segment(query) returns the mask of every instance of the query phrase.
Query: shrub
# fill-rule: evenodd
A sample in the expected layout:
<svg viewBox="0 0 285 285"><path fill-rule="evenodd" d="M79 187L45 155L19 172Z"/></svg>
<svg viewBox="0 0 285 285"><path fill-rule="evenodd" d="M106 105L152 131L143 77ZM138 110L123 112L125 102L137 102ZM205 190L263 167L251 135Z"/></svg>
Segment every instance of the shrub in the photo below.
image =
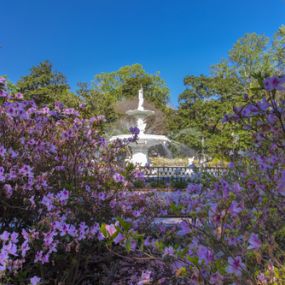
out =
<svg viewBox="0 0 285 285"><path fill-rule="evenodd" d="M254 145L239 161L231 162L229 166L230 172L220 179L214 179L205 176L202 182L190 183L184 191L176 191L162 195L155 192L148 194L133 191L133 182L142 176L132 167L125 169L116 163L116 158L121 152L125 142L108 143L101 135L102 117L83 119L78 111L64 108L61 104L56 104L55 109L39 108L31 101L24 101L21 94L8 94L5 90L5 80L1 77L0 138L0 214L0 279L5 284L29 283L36 284L240 284L284 284L285 170L285 123L284 100L276 97L277 90L282 90L285 77L271 77L260 81L260 93L264 85L264 98L259 102L254 101L254 95L245 97L245 105L234 108L234 113L225 117L225 122L231 123L242 122L245 129L253 133ZM174 216L183 217L175 224L157 224L155 218L159 216Z"/></svg>

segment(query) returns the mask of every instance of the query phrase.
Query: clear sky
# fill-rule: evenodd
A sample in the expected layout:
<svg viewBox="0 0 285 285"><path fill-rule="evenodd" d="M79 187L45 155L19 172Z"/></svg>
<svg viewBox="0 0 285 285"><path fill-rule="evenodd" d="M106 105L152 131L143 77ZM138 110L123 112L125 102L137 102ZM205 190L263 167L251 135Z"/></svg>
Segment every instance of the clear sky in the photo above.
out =
<svg viewBox="0 0 285 285"><path fill-rule="evenodd" d="M91 82L96 73L115 71L122 66L140 62L149 73L160 71L162 78L166 81L171 93L171 104L176 106L178 94L183 91L183 78L188 74L209 73L209 66L218 62L224 57L237 39L248 32L255 32L271 36L285 20L285 0L102 0L0 0L1 5L0 54L0 74L6 74L14 82L29 71L30 67L46 59L50 60L54 65L55 69L64 73L67 77L69 83L74 90L77 82L82 81Z"/></svg>

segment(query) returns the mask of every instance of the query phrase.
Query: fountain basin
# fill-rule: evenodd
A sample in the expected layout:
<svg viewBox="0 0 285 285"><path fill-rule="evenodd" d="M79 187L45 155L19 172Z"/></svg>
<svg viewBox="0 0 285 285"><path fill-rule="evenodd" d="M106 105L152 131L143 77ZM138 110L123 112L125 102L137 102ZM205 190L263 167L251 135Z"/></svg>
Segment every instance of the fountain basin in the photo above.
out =
<svg viewBox="0 0 285 285"><path fill-rule="evenodd" d="M133 154L130 160L129 161L134 164L138 164L142 166L146 166L149 162L148 155L148 149L153 146L161 144L164 144L171 141L164 135L144 134L139 134L139 135L136 141L137 142L131 142L129 145L132 150ZM114 136L109 140L112 141L119 139L122 140L126 139L133 138L133 135L127 134L123 134L121 135Z"/></svg>
<svg viewBox="0 0 285 285"><path fill-rule="evenodd" d="M163 135L147 134L139 134L138 137L137 141L133 143L130 143L131 146L136 145L144 145L149 147L166 142L170 142L170 139L167 137ZM130 134L121 134L123 135L119 135L111 137L110 141L113 141L118 139L122 140L131 138L134 136Z"/></svg>
<svg viewBox="0 0 285 285"><path fill-rule="evenodd" d="M142 110L136 109L134 110L130 110L126 111L126 114L130 116L142 118L144 118L155 114L155 112L151 110Z"/></svg>

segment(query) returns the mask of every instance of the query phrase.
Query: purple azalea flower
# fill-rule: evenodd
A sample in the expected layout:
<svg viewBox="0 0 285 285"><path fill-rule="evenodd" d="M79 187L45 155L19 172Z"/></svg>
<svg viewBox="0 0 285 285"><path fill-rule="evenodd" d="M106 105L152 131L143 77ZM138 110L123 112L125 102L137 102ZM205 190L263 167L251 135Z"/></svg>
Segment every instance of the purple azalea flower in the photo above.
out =
<svg viewBox="0 0 285 285"><path fill-rule="evenodd" d="M117 231L114 225L115 224L111 224L109 225L105 225L105 228L110 236L113 236L116 232Z"/></svg>
<svg viewBox="0 0 285 285"><path fill-rule="evenodd" d="M36 263L40 262L42 264L48 263L49 261L50 254L44 254L43 251L40 251L36 252L36 254L34 262Z"/></svg>
<svg viewBox="0 0 285 285"><path fill-rule="evenodd" d="M66 205L67 202L69 198L69 191L68 191L65 189L63 189L63 190L58 193L57 193L56 197L58 200L62 205Z"/></svg>
<svg viewBox="0 0 285 285"><path fill-rule="evenodd" d="M4 231L0 236L0 240L4 241L8 241L10 236L10 233L6 231Z"/></svg>
<svg viewBox="0 0 285 285"><path fill-rule="evenodd" d="M55 101L55 109L59 109L59 110L64 108L64 104L61 102L57 101L56 103Z"/></svg>
<svg viewBox="0 0 285 285"><path fill-rule="evenodd" d="M32 169L29 165L23 165L19 170L19 174L23 176L33 176Z"/></svg>
<svg viewBox="0 0 285 285"><path fill-rule="evenodd" d="M98 240L101 241L105 239L105 236L101 233L103 232L99 232L98 235Z"/></svg>
<svg viewBox="0 0 285 285"><path fill-rule="evenodd" d="M23 99L24 97L22 93L16 93L15 95L16 99Z"/></svg>
<svg viewBox="0 0 285 285"><path fill-rule="evenodd" d="M124 177L120 174L119 173L115 173L113 176L114 181L117 183L121 183L125 181Z"/></svg>
<svg viewBox="0 0 285 285"><path fill-rule="evenodd" d="M139 210L134 210L132 213L134 217L139 217L141 215L141 211Z"/></svg>
<svg viewBox="0 0 285 285"><path fill-rule="evenodd" d="M200 245L198 248L197 254L199 259L199 263L202 263L204 261L206 265L207 265L212 262L214 258L213 253L210 249L204 246Z"/></svg>
<svg viewBox="0 0 285 285"><path fill-rule="evenodd" d="M265 285L268 284L268 280L264 273L259 273L257 277L257 278L261 285Z"/></svg>
<svg viewBox="0 0 285 285"><path fill-rule="evenodd" d="M242 211L242 207L240 207L238 202L234 201L233 201L229 209L229 212L233 215L231 216L235 216L237 215Z"/></svg>
<svg viewBox="0 0 285 285"><path fill-rule="evenodd" d="M86 226L85 222L81 222L79 226L79 237L78 239L80 240L84 239L87 235L89 229L87 225Z"/></svg>
<svg viewBox="0 0 285 285"><path fill-rule="evenodd" d="M109 204L112 209L115 208L116 204L116 201L114 200L112 200Z"/></svg>
<svg viewBox="0 0 285 285"><path fill-rule="evenodd" d="M5 84L6 80L7 79L1 76L0 77L0 84L3 85Z"/></svg>
<svg viewBox="0 0 285 285"><path fill-rule="evenodd" d="M228 167L232 169L233 169L235 165L234 162L229 162Z"/></svg>
<svg viewBox="0 0 285 285"><path fill-rule="evenodd" d="M123 234L119 233L118 234L114 239L115 240L113 240L115 244L117 244L124 240L125 238Z"/></svg>
<svg viewBox="0 0 285 285"><path fill-rule="evenodd" d="M242 272L242 271L245 267L244 263L242 261L241 257L239 256L233 258L231 257L228 258L228 263L227 272L230 273L231 273L239 277L241 276Z"/></svg>
<svg viewBox="0 0 285 285"><path fill-rule="evenodd" d="M189 225L186 221L182 221L179 225L180 230L176 233L178 234L176 235L183 236L187 234L191 231Z"/></svg>
<svg viewBox="0 0 285 285"><path fill-rule="evenodd" d="M13 189L11 185L9 184L5 184L3 188L4 188L5 193L8 199L9 198L11 197L13 193Z"/></svg>
<svg viewBox="0 0 285 285"><path fill-rule="evenodd" d="M222 285L224 284L223 279L224 279L222 275L218 272L217 272L213 274L212 274L210 278L210 284L215 285Z"/></svg>
<svg viewBox="0 0 285 285"><path fill-rule="evenodd" d="M50 231L50 232L44 234L44 240L43 238L44 244L47 248L48 247L54 242L54 236L56 236L56 233L54 231Z"/></svg>
<svg viewBox="0 0 285 285"><path fill-rule="evenodd" d="M6 153L6 148L2 145L0 145L0 155L3 159L5 155Z"/></svg>
<svg viewBox="0 0 285 285"><path fill-rule="evenodd" d="M227 240L228 245L233 246L235 246L242 240L238 237L229 237Z"/></svg>
<svg viewBox="0 0 285 285"><path fill-rule="evenodd" d="M31 285L38 285L40 282L41 280L42 279L37 276L34 276L30 279Z"/></svg>
<svg viewBox="0 0 285 285"><path fill-rule="evenodd" d="M18 154L19 153L15 152L11 147L9 150L9 154L10 154L12 158L17 158Z"/></svg>
<svg viewBox="0 0 285 285"><path fill-rule="evenodd" d="M135 170L134 173L134 177L138 179L144 179L145 176L143 172L139 170Z"/></svg>
<svg viewBox="0 0 285 285"><path fill-rule="evenodd" d="M1 98L6 98L8 95L9 94L5 91L4 90L0 90L0 98L3 97Z"/></svg>
<svg viewBox="0 0 285 285"><path fill-rule="evenodd" d="M284 84L285 82L285 76L280 77L274 76L273 77L269 77L267 78L263 81L264 85L264 87L267 91L280 90L285 90Z"/></svg>
<svg viewBox="0 0 285 285"><path fill-rule="evenodd" d="M27 252L29 251L30 247L28 242L26 239L26 242L25 240L21 246L21 253L22 257L25 257Z"/></svg>
<svg viewBox="0 0 285 285"><path fill-rule="evenodd" d="M98 195L99 200L103 201L106 200L106 194L104 192L100 192Z"/></svg>
<svg viewBox="0 0 285 285"><path fill-rule="evenodd" d="M132 251L134 251L136 249L137 245L137 244L136 240L132 240L131 242L131 246L130 246Z"/></svg>
<svg viewBox="0 0 285 285"><path fill-rule="evenodd" d="M99 224L97 223L95 224L89 228L89 234L92 238L94 234L95 236L99 231Z"/></svg>
<svg viewBox="0 0 285 285"><path fill-rule="evenodd" d="M262 243L259 238L257 234L252 233L248 241L249 243L248 249L259 249L261 247Z"/></svg>
<svg viewBox="0 0 285 285"><path fill-rule="evenodd" d="M1 182L5 181L5 177L4 172L5 171L3 167L1 165L0 168L0 182Z"/></svg>
<svg viewBox="0 0 285 285"><path fill-rule="evenodd" d="M174 248L171 246L164 248L163 255L164 256L174 256L175 255Z"/></svg>
<svg viewBox="0 0 285 285"><path fill-rule="evenodd" d="M260 111L266 111L270 106L270 105L266 99L264 98L263 97L262 101L258 102L257 104L260 109L262 110Z"/></svg>
<svg viewBox="0 0 285 285"><path fill-rule="evenodd" d="M8 244L4 245L2 250L4 250L8 252L8 254L10 254L16 256L17 256L17 248L15 244L14 244L11 240Z"/></svg>
<svg viewBox="0 0 285 285"><path fill-rule="evenodd" d="M137 284L138 285L150 284L151 280L152 280L151 278L151 274L152 272L148 270L147 271L143 271L141 276Z"/></svg>
<svg viewBox="0 0 285 285"><path fill-rule="evenodd" d="M279 193L283 196L285 196L285 170L283 170L281 174L281 176L279 180L278 181L277 188ZM1 171L0 174L1 176Z"/></svg>
<svg viewBox="0 0 285 285"><path fill-rule="evenodd" d="M11 235L10 239L12 243L17 244L18 242L18 238L19 234L15 232L14 231Z"/></svg>
<svg viewBox="0 0 285 285"><path fill-rule="evenodd" d="M85 189L87 193L88 191L88 194L91 190L91 187L89 185L85 185Z"/></svg>
<svg viewBox="0 0 285 285"><path fill-rule="evenodd" d="M54 207L53 203L54 199L53 194L49 193L47 195L43 196L41 203L47 207L48 211L51 211Z"/></svg>
<svg viewBox="0 0 285 285"><path fill-rule="evenodd" d="M148 246L147 247L151 245L152 245L151 238L148 236L144 241L144 246Z"/></svg>
<svg viewBox="0 0 285 285"><path fill-rule="evenodd" d="M137 136L140 132L140 129L137 127L130 127L129 130L131 133Z"/></svg>

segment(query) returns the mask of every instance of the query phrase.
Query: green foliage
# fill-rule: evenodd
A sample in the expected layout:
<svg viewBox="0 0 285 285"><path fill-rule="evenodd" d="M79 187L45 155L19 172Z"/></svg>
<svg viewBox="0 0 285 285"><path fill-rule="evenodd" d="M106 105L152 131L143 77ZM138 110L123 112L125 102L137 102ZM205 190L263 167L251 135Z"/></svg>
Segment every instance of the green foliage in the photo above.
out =
<svg viewBox="0 0 285 285"><path fill-rule="evenodd" d="M171 182L171 184L170 184L172 188L177 189L185 189L187 187L188 183L188 181L180 179L172 179Z"/></svg>
<svg viewBox="0 0 285 285"><path fill-rule="evenodd" d="M203 151L212 157L223 158L235 153L240 149L247 149L252 143L250 134L242 129L240 125L236 123L229 125L224 125L222 121L224 114L232 112L234 106L242 105L244 94L252 96L253 92L257 101L263 94L259 90L263 83L259 78L280 72L285 65L285 26L281 26L274 36L272 43L269 43L269 38L263 35L259 35L255 33L247 34L236 42L230 51L228 59L224 59L219 63L211 67L211 72L210 76L201 75L199 76L190 75L185 77L184 82L186 88L183 93L179 95L179 105L178 110L169 110L168 125L171 134L171 138L185 144L201 153Z"/></svg>
<svg viewBox="0 0 285 285"><path fill-rule="evenodd" d="M107 73L103 73L96 75L94 83L94 89L100 93L107 94L115 100L137 96L139 88L142 87L144 88L144 92L145 98L152 102L157 106L161 106L166 104L168 100L169 92L164 81L160 77L159 73L154 74L150 74L146 73L141 64L133 64L133 65L121 67L119 70L113 72Z"/></svg>
<svg viewBox="0 0 285 285"><path fill-rule="evenodd" d="M116 71L108 73L102 73L95 76L92 88L89 87L87 83L79 83L79 89L77 92L80 97L86 102L87 106L88 112L94 114L104 114L108 121L111 122L115 121L118 117L114 109L114 105L120 100L132 98L136 97L140 88L143 87L144 91L145 99L152 103L157 107L161 109L165 108L169 95L169 91L164 81L160 77L159 73L153 74L148 74L140 64L133 64L135 65L125 66Z"/></svg>
<svg viewBox="0 0 285 285"><path fill-rule="evenodd" d="M21 78L17 84L19 91L25 94L25 98L30 99L34 99L36 103L40 106L47 105L52 105L55 101L60 101L69 107L74 107L78 105L79 101L78 97L71 93L65 77L62 73L54 71L52 64L48 61L43 61L38 65L31 68L30 74L25 76Z"/></svg>

